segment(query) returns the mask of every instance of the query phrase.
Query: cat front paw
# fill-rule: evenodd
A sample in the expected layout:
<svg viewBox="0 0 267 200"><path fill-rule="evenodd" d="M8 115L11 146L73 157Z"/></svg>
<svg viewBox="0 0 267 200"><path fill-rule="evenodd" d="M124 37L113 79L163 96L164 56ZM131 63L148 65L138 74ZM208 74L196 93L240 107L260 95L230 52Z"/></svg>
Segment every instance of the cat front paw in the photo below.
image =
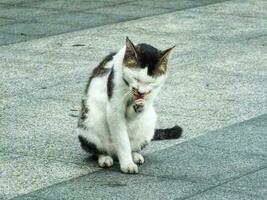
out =
<svg viewBox="0 0 267 200"><path fill-rule="evenodd" d="M113 165L113 161L112 157L111 157L107 155L100 155L98 158L98 165L102 168L108 168L112 166Z"/></svg>
<svg viewBox="0 0 267 200"><path fill-rule="evenodd" d="M134 163L129 163L125 165L121 165L121 171L125 173L131 174L135 174L138 173L138 166Z"/></svg>
<svg viewBox="0 0 267 200"><path fill-rule="evenodd" d="M133 107L135 112L137 113L141 113L144 109L144 104L134 104Z"/></svg>
<svg viewBox="0 0 267 200"><path fill-rule="evenodd" d="M132 155L134 163L139 164L143 164L144 162L144 158L140 153L134 152L133 151Z"/></svg>

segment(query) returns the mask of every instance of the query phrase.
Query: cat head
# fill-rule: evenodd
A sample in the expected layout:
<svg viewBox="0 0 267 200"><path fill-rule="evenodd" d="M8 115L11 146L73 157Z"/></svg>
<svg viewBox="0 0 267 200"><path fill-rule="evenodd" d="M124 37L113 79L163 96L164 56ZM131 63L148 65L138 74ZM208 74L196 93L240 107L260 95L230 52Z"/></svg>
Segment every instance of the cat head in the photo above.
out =
<svg viewBox="0 0 267 200"><path fill-rule="evenodd" d="M146 44L140 44L134 45L127 36L126 41L126 47L124 56L123 61L123 79L126 84L132 91L135 96L143 97L147 95L152 91L160 87L163 83L165 79L167 71L168 58L171 52L174 47L169 48L165 50L161 51L150 45Z"/></svg>

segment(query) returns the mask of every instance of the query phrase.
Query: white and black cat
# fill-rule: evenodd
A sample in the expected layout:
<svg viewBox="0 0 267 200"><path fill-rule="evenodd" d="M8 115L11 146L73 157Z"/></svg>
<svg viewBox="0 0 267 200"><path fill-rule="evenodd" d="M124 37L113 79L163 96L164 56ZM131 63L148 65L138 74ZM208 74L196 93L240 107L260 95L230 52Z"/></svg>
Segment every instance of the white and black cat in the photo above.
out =
<svg viewBox="0 0 267 200"><path fill-rule="evenodd" d="M161 51L147 44L141 44L135 45L126 37L126 45L116 53L108 55L93 71L91 76L88 81L82 101L80 116L77 129L78 135L82 148L88 152L97 156L99 167L111 167L113 164L113 158L117 157L119 161L121 170L126 173L138 173L138 166L135 164L144 164L144 159L140 152L142 148L152 140L167 139L172 139L180 137L182 130L180 127L176 126L170 129L159 129L155 130L156 120L156 114L153 107L153 101L158 93L166 78L167 66L168 58L173 47L163 51Z"/></svg>

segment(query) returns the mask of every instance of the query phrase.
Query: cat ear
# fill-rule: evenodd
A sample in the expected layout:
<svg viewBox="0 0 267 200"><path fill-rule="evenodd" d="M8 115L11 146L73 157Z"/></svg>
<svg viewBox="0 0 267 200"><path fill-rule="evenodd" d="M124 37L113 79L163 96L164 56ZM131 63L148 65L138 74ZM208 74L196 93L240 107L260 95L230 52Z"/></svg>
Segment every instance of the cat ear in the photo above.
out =
<svg viewBox="0 0 267 200"><path fill-rule="evenodd" d="M167 68L168 59L171 52L175 47L174 45L173 47L172 47L160 52L160 56L159 67L158 71L159 69L160 74L164 74L166 72Z"/></svg>
<svg viewBox="0 0 267 200"><path fill-rule="evenodd" d="M135 46L130 40L127 36L126 39L126 48L124 57L123 62L125 66L130 67L136 67L138 62L138 55L137 50Z"/></svg>
<svg viewBox="0 0 267 200"><path fill-rule="evenodd" d="M135 45L133 44L131 40L127 37L126 38L126 53L128 54L132 54L130 55L134 56L134 57L137 61L138 56Z"/></svg>
<svg viewBox="0 0 267 200"><path fill-rule="evenodd" d="M161 51L160 56L160 62L168 61L168 58L171 52L175 47L175 46L172 47L167 49L163 51Z"/></svg>

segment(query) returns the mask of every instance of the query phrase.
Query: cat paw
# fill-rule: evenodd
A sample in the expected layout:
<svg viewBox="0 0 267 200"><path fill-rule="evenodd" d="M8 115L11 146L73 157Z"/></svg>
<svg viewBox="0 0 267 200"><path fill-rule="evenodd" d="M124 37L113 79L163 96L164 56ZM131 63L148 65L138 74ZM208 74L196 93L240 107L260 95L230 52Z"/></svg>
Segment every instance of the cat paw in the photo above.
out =
<svg viewBox="0 0 267 200"><path fill-rule="evenodd" d="M98 165L103 168L108 168L112 166L113 165L113 161L112 157L105 155L100 155L98 158Z"/></svg>
<svg viewBox="0 0 267 200"><path fill-rule="evenodd" d="M135 174L138 173L138 166L134 163L128 163L130 164L122 165L121 166L121 171L125 173L131 174Z"/></svg>
<svg viewBox="0 0 267 200"><path fill-rule="evenodd" d="M134 110L136 113L140 113L143 112L144 108L144 105L143 104L139 105L141 104L136 104L134 105L133 106Z"/></svg>
<svg viewBox="0 0 267 200"><path fill-rule="evenodd" d="M144 162L144 158L140 153L134 152L132 154L134 163L139 164L143 164Z"/></svg>

